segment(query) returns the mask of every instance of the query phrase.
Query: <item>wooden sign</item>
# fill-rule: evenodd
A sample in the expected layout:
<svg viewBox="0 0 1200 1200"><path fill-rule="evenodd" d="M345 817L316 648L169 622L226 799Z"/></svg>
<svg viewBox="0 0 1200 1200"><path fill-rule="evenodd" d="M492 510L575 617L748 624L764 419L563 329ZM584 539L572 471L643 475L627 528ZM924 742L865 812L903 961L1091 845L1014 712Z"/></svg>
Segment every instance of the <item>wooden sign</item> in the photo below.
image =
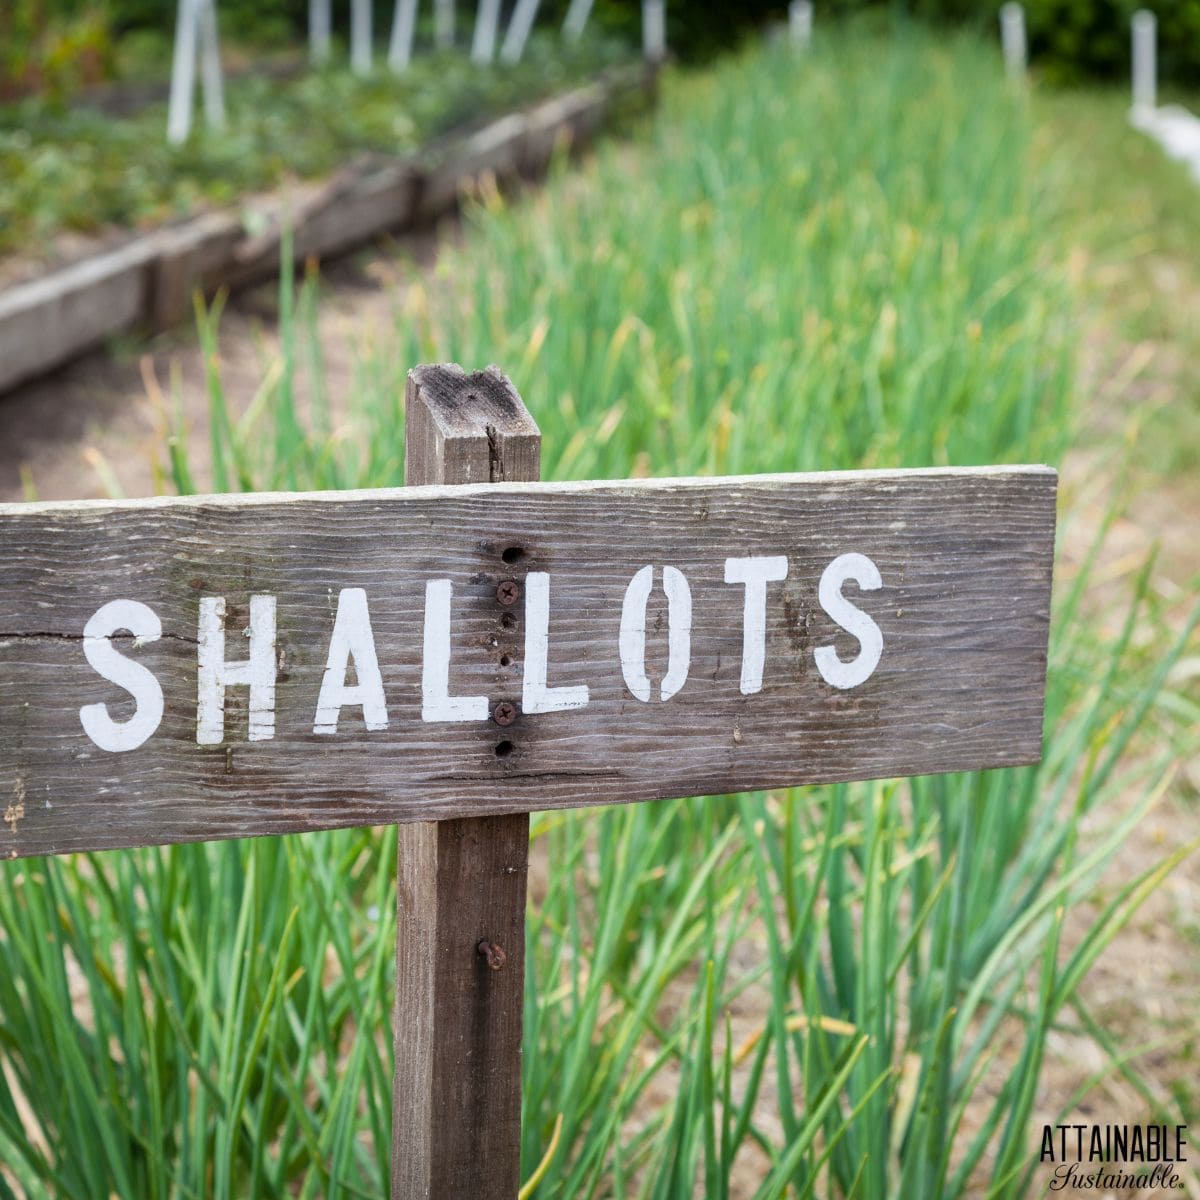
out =
<svg viewBox="0 0 1200 1200"><path fill-rule="evenodd" d="M0 506L0 854L4 857L731 792L753 788L1027 764L1039 759L1056 496L1054 472L1039 466L572 484L526 484Z"/></svg>

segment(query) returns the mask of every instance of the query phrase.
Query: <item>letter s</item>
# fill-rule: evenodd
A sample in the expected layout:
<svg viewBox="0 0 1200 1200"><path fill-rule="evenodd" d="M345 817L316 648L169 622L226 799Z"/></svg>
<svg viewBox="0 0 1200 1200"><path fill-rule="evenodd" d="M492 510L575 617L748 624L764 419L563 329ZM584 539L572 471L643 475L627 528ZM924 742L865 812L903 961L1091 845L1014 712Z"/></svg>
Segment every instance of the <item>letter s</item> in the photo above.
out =
<svg viewBox="0 0 1200 1200"><path fill-rule="evenodd" d="M83 650L87 661L98 674L127 691L135 700L135 711L127 721L119 722L111 719L106 703L96 703L80 708L80 717L83 728L94 743L104 751L121 752L137 749L157 730L162 718L164 707L162 688L155 676L146 667L123 656L112 644L111 636L124 629L134 636L137 644L159 640L162 632L160 619L148 606L133 600L115 600L104 605L86 623L83 635Z"/></svg>
<svg viewBox="0 0 1200 1200"><path fill-rule="evenodd" d="M857 638L861 647L860 653L849 662L842 662L833 646L820 646L813 653L819 673L827 683L840 689L848 689L859 685L869 678L879 663L883 648L883 638L879 627L871 617L845 598L841 590L846 580L854 580L863 591L876 590L882 587L882 580L877 567L871 559L859 553L847 553L833 560L823 572L818 589L820 607L843 629Z"/></svg>

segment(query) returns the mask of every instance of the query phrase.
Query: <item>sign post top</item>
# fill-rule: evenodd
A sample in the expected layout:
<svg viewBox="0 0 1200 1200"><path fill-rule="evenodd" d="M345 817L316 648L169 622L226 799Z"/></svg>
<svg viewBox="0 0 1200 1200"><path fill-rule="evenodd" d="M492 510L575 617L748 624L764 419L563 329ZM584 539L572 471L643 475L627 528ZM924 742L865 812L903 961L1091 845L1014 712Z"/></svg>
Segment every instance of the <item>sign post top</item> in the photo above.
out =
<svg viewBox="0 0 1200 1200"><path fill-rule="evenodd" d="M410 483L454 484L497 483L507 480L536 480L540 473L540 431L511 382L495 365L471 374L452 364L420 366L409 372L406 404L410 412L419 410L421 419L407 422L405 452L405 480ZM414 474L415 463L422 468Z"/></svg>

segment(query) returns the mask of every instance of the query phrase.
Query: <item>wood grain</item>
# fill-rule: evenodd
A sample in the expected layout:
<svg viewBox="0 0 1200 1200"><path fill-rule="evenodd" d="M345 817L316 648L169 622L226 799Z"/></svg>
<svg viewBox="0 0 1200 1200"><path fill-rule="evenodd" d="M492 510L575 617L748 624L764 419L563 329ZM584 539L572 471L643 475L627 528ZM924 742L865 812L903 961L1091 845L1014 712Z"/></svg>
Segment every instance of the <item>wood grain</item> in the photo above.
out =
<svg viewBox="0 0 1200 1200"><path fill-rule="evenodd" d="M523 1015L524 939L529 819L524 813L407 824L399 829L397 888L397 990L393 1025L395 1058L393 1099L392 1200L474 1197L484 1200L512 1200L520 1186L521 1050ZM509 382L496 370L470 375L449 367L424 367L410 373L406 401L406 480L412 483L463 483L485 479L537 479L539 471L540 433ZM477 949L485 941L501 948L506 962L495 971Z"/></svg>
<svg viewBox="0 0 1200 1200"><path fill-rule="evenodd" d="M582 484L488 483L509 437L502 391L480 385L479 402L494 406L488 447L457 434L452 417L426 434L479 486L331 493L0 506L0 809L15 814L0 826L0 855L23 855L612 803L787 785L1026 764L1039 758L1057 476L1046 468L988 468ZM588 684L591 702L581 710L518 717L505 730L490 721L425 724L421 717L422 628L426 579L453 581L451 691L519 703L522 681L521 608L497 612L496 585L534 570L550 574L549 684ZM250 595L278 597L276 728L273 740L246 741L245 688L231 688L224 745L196 744L197 624L201 596L226 596L228 657L239 657ZM107 754L80 727L79 706L106 701L116 719L130 710L127 698L83 660L81 633L91 613L115 597L144 601L162 620L162 639L125 652L154 671L165 687L165 716L155 736L134 752ZM357 708L345 708L336 736L314 735L314 716L339 588L365 588L387 697L389 728L369 733ZM667 665L663 565L687 575L695 607L688 682L668 703L641 703L624 684L617 647L623 595L634 573L649 563L657 570L648 616L647 673L660 678ZM817 605L817 585L827 563L847 551L868 555L883 575L880 591L846 594L878 623L885 644L872 678L848 692L829 687L814 668L814 648L827 644L852 657L857 645ZM790 572L768 592L765 683L756 696L739 692L744 590L723 581L726 556L787 555Z"/></svg>

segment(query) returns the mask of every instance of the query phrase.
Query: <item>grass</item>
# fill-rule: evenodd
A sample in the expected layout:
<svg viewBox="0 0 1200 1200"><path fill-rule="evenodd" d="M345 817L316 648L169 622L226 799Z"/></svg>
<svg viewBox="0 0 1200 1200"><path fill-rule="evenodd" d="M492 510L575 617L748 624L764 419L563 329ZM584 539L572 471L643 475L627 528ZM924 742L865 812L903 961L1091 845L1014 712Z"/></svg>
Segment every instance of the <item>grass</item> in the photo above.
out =
<svg viewBox="0 0 1200 1200"><path fill-rule="evenodd" d="M564 48L556 38L534 37L521 64L480 69L460 53L419 56L402 76L393 76L383 65L364 78L334 67L284 81L253 75L232 81L227 88L228 129L209 132L199 111L190 140L180 148L167 145L165 105L152 105L132 116L115 119L96 111L34 100L0 106L0 253L18 251L64 230L93 230L107 225L136 226L186 214L199 205L236 205L247 193L268 188L287 177L314 177L328 172L357 153L405 154L456 125L518 105L585 78L623 57L616 44L593 40Z"/></svg>
<svg viewBox="0 0 1200 1200"><path fill-rule="evenodd" d="M1106 638L1084 620L1090 565L1057 580L1043 765L1030 769L721 797L534 818L533 854L546 871L530 892L522 1165L540 1197L1012 1197L1041 1186L1031 1121L1050 1034L1086 1020L1078 989L1090 965L1189 845L1112 891L1078 935L1062 931L1167 783L1191 709L1163 683L1183 641L1134 639L1160 619L1144 571L1118 633ZM509 371L542 427L547 478L1060 460L1079 424L1074 290L1056 226L1063 205L1032 147L1029 110L1004 87L992 47L902 31L887 42L827 32L818 57L758 50L667 84L662 112L633 145L604 145L593 162L515 208L486 191L460 247L447 247L431 285L410 287L388 342L365 356L346 407L329 403L315 334L318 285L282 280L281 351L248 410L232 412L221 389L217 314L201 313L212 406L212 469L218 489L400 484L403 370L421 360L497 361ZM387 1179L395 836L385 829L5 865L0 898L0 1196L379 1196ZM174 439L175 485L190 489L189 447ZM1121 798L1121 821L1100 819Z"/></svg>

